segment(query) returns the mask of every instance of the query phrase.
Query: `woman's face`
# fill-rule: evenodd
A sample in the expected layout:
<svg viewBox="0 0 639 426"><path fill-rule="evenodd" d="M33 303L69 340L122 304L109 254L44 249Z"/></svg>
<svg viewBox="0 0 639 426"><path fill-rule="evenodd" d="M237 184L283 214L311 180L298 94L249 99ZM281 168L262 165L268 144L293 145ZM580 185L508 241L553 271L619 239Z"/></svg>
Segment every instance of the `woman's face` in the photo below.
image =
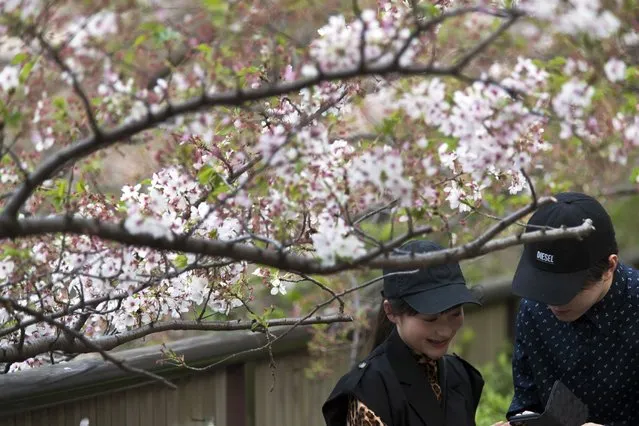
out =
<svg viewBox="0 0 639 426"><path fill-rule="evenodd" d="M384 305L385 310L390 321L394 323L402 340L415 351L435 360L439 359L445 355L452 340L461 326L463 325L464 315L462 306L458 306L438 314L394 315L390 303L385 300Z"/></svg>

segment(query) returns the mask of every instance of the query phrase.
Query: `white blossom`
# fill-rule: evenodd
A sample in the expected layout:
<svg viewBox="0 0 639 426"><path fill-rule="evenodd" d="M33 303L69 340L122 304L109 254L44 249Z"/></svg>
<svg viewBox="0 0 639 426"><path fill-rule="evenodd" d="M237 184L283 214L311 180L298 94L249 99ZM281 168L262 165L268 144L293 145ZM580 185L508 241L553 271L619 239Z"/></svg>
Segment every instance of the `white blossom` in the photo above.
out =
<svg viewBox="0 0 639 426"><path fill-rule="evenodd" d="M18 87L19 85L19 76L20 68L16 66L6 65L0 72L0 87L5 92Z"/></svg>
<svg viewBox="0 0 639 426"><path fill-rule="evenodd" d="M327 213L322 213L317 220L317 232L311 236L316 253L321 260L322 264L328 266L335 264L338 258L353 259L365 253L364 243L357 238L347 227L342 218L333 218Z"/></svg>
<svg viewBox="0 0 639 426"><path fill-rule="evenodd" d="M625 80L626 64L622 61L616 58L611 58L606 62L604 69L607 79L614 83L619 82Z"/></svg>

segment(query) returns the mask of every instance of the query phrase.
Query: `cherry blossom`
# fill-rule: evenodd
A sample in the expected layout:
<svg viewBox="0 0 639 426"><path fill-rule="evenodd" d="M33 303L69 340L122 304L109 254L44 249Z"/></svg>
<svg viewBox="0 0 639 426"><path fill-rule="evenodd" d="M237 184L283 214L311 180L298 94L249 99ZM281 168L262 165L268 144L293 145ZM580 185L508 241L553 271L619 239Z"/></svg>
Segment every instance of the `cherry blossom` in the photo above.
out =
<svg viewBox="0 0 639 426"><path fill-rule="evenodd" d="M627 68L624 62L616 58L612 58L604 65L604 70L607 78L613 83L618 82L625 80L625 73Z"/></svg>
<svg viewBox="0 0 639 426"><path fill-rule="evenodd" d="M318 216L317 231L312 237L314 247L322 261L326 265L331 265L335 263L338 257L350 259L354 258L364 253L364 246L363 242L354 236L341 218L334 219L325 213Z"/></svg>
<svg viewBox="0 0 639 426"><path fill-rule="evenodd" d="M559 137L566 138L571 136L573 132L572 127L574 126L579 133L583 128L583 118L585 115L585 109L590 106L592 97L594 94L594 88L590 86L584 81L574 78L563 85L560 93L552 101L553 108L557 115L563 119L562 124L562 131Z"/></svg>
<svg viewBox="0 0 639 426"><path fill-rule="evenodd" d="M15 267L15 263L11 260L9 259L5 259L1 261L0 262L0 280L5 280L10 276L13 271Z"/></svg>
<svg viewBox="0 0 639 426"><path fill-rule="evenodd" d="M17 88L19 85L19 78L18 80L19 72L19 67L10 65L6 65L0 72L0 88L6 92L13 89Z"/></svg>
<svg viewBox="0 0 639 426"><path fill-rule="evenodd" d="M265 26L263 5L232 6L223 25L206 8L156 7L131 2L115 5L48 3L36 0L6 0L0 8L0 62L0 299L15 302L14 309L0 308L0 347L12 349L50 337L69 326L95 341L114 334L123 340L134 331L166 321L206 321L209 315L235 322L245 320L245 309L258 300L283 301L302 264L318 275L336 269L362 279L370 261L380 261L392 250L385 244L397 237L414 238L424 226L463 245L491 224L488 216L521 208L534 184L540 195L569 183L583 185L582 168L595 167L605 183L627 179L638 165L639 119L633 86L638 73L631 53L639 38L626 6L598 1L520 0L511 10L501 2L441 2L379 1L374 9L355 10L338 4L328 17L320 2L303 14L273 4L267 16L292 24L276 36ZM7 370L13 372L60 360L56 352L18 355ZM56 318L55 326L33 318L29 308ZM297 302L288 314L302 315L308 306ZM343 288L344 276L337 274L330 288ZM318 293L309 292L308 299L320 306ZM600 163L614 163L615 177ZM315 315L335 313L332 305Z"/></svg>

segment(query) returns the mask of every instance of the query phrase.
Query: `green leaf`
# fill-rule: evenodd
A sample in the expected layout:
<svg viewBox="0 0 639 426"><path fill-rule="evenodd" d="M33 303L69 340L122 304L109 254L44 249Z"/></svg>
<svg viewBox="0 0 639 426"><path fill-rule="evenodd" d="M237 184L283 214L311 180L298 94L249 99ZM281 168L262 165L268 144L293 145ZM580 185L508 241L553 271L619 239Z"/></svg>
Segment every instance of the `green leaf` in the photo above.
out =
<svg viewBox="0 0 639 426"><path fill-rule="evenodd" d="M147 22L143 23L140 26L140 30L144 31L153 32L157 32L161 31L164 27L161 23L152 21Z"/></svg>
<svg viewBox="0 0 639 426"><path fill-rule="evenodd" d="M186 255L182 254L176 257L174 261L175 266L182 269L183 268L185 268L188 264L188 260Z"/></svg>
<svg viewBox="0 0 639 426"><path fill-rule="evenodd" d="M205 7L209 10L213 12L223 12L227 10L227 0L204 0L203 2Z"/></svg>
<svg viewBox="0 0 639 426"><path fill-rule="evenodd" d="M29 259L31 255L30 250L26 249L22 249L10 247L6 247L0 254L0 258L10 257L13 259Z"/></svg>
<svg viewBox="0 0 639 426"><path fill-rule="evenodd" d="M22 115L20 111L13 111L6 114L5 115L5 122L7 126L12 127L19 127L20 123L22 119Z"/></svg>
<svg viewBox="0 0 639 426"><path fill-rule="evenodd" d="M221 175L215 171L212 167L208 166L204 166L200 171L197 176L198 182L203 185L207 185L212 188L211 195L216 196L230 189L230 186L226 183Z"/></svg>
<svg viewBox="0 0 639 426"><path fill-rule="evenodd" d="M268 320L265 313L265 315L249 314L249 317L253 322L251 326L251 331L260 331L268 328Z"/></svg>
<svg viewBox="0 0 639 426"><path fill-rule="evenodd" d="M63 97L59 96L57 96L53 98L52 103L57 109L66 109L67 103L66 105L66 101Z"/></svg>
<svg viewBox="0 0 639 426"><path fill-rule="evenodd" d="M11 62L12 65L15 65L20 64L25 61L28 57L28 54L24 52L18 52L13 58Z"/></svg>
<svg viewBox="0 0 639 426"><path fill-rule="evenodd" d="M205 54L205 58L209 60L212 58L213 51L211 47L211 46L208 45L203 43L197 46L196 49L197 50Z"/></svg>
<svg viewBox="0 0 639 426"><path fill-rule="evenodd" d="M55 180L55 184L52 188L42 191L50 198L52 203L59 209L63 208L64 206L66 196L68 187L68 183L66 179L60 179L56 181Z"/></svg>
<svg viewBox="0 0 639 426"><path fill-rule="evenodd" d="M636 107L639 102L637 95L633 93L626 92L622 95L625 101L620 107L620 112L627 115L634 115L635 111L636 111Z"/></svg>
<svg viewBox="0 0 639 426"><path fill-rule="evenodd" d="M558 56L553 58L546 63L545 67L548 70L552 69L553 70L562 71L566 63L566 58L562 56Z"/></svg>
<svg viewBox="0 0 639 426"><path fill-rule="evenodd" d="M202 167L197 175L198 182L203 185L206 185L211 180L213 175L215 172L211 166L207 165L206 165Z"/></svg>
<svg viewBox="0 0 639 426"><path fill-rule="evenodd" d="M34 61L30 61L26 63L25 64L20 72L19 77L19 79L20 83L24 83L26 81L30 74L32 70L35 63Z"/></svg>
<svg viewBox="0 0 639 426"><path fill-rule="evenodd" d="M223 24L225 19L228 8L228 4L227 0L204 0L203 2L206 8L210 11L211 15L211 21L215 26L219 26Z"/></svg>
<svg viewBox="0 0 639 426"><path fill-rule="evenodd" d="M76 193L82 194L87 192L87 189L85 181L82 179L81 179L76 182L75 189Z"/></svg>
<svg viewBox="0 0 639 426"><path fill-rule="evenodd" d="M139 46L147 40L147 35L143 34L140 34L135 40L133 44L133 47L137 47Z"/></svg>
<svg viewBox="0 0 639 426"><path fill-rule="evenodd" d="M639 68L637 67L628 67L625 73L625 77L628 83L633 84L635 84L639 82Z"/></svg>
<svg viewBox="0 0 639 426"><path fill-rule="evenodd" d="M156 34L155 33L156 40L163 43L169 41L174 40L178 40L181 38L181 34L178 32L172 29L173 28L166 27L161 31Z"/></svg>
<svg viewBox="0 0 639 426"><path fill-rule="evenodd" d="M601 86L603 87L598 87L596 88L592 98L592 102L594 102L607 98L609 94L609 88L606 86Z"/></svg>
<svg viewBox="0 0 639 426"><path fill-rule="evenodd" d="M382 122L377 129L379 133L390 136L394 134L395 129L397 125L400 121L400 113L401 112L397 111L384 118Z"/></svg>
<svg viewBox="0 0 639 426"><path fill-rule="evenodd" d="M437 8L435 4L427 3L423 3L425 4L420 4L420 8L423 15L427 18L438 16L441 12L439 8Z"/></svg>
<svg viewBox="0 0 639 426"><path fill-rule="evenodd" d="M135 62L137 57L136 58L136 54L134 50L129 50L124 54L123 61L126 64L131 64Z"/></svg>

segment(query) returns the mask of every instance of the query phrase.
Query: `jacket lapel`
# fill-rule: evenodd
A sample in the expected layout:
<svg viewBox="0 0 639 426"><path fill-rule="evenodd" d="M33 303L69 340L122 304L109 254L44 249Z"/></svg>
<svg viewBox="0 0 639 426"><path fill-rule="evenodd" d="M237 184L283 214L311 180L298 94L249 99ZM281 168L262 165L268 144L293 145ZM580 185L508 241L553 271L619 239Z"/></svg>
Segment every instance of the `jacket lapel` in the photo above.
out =
<svg viewBox="0 0 639 426"><path fill-rule="evenodd" d="M395 329L386 342L387 347L386 351L389 361L397 377L401 384L409 404L416 412L419 416L424 424L431 426L445 426L445 420L444 413L426 379L426 375L422 368L418 365L409 348L401 339Z"/></svg>

